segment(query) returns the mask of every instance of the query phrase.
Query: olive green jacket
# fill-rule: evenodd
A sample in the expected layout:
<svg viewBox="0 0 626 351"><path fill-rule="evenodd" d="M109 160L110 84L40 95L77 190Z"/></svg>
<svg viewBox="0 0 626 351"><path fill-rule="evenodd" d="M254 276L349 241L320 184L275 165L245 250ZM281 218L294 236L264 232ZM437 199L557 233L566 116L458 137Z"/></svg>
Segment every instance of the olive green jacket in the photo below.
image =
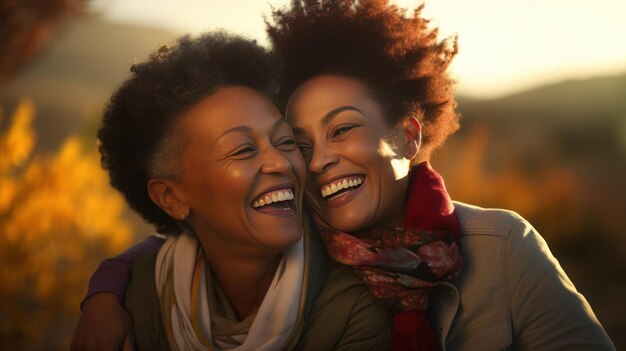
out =
<svg viewBox="0 0 626 351"><path fill-rule="evenodd" d="M287 344L286 350L388 350L391 344L391 314L387 309L378 304L360 278L349 268L330 261L317 234L310 230L310 223L305 219L305 247L304 292L295 329ZM131 280L126 296L126 307L133 318L136 350L168 350L169 348L163 324L155 281L155 265L157 253L150 253L135 261L133 265Z"/></svg>
<svg viewBox="0 0 626 351"><path fill-rule="evenodd" d="M461 225L461 250L464 264L461 276L456 280L438 287L429 297L429 316L443 349L452 350L614 350L614 346L583 296L576 289L551 253L545 241L528 222L513 212L502 210L484 209L456 202L455 206Z"/></svg>

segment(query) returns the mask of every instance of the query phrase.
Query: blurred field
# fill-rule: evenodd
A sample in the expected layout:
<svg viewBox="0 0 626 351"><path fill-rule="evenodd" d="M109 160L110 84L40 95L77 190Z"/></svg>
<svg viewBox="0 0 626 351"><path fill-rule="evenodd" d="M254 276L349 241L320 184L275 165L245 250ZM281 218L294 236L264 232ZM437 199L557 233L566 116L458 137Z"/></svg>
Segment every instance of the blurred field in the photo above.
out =
<svg viewBox="0 0 626 351"><path fill-rule="evenodd" d="M150 233L150 229L128 212L120 196L108 187L106 175L99 169L94 133L102 106L116 85L124 79L134 58L142 59L161 44L175 38L174 34L154 29L107 23L94 16L86 16L65 31L38 60L28 67L14 80L0 87L0 282L0 349L66 349L78 316L80 302L89 275L103 257L113 254ZM626 308L622 297L626 292L626 238L623 221L626 206L626 75L578 81L568 81L493 100L459 99L463 128L434 156L433 165L443 174L453 199L487 207L502 207L514 210L530 220L544 237L574 283L587 298L619 350L626 347L626 319L622 313Z"/></svg>

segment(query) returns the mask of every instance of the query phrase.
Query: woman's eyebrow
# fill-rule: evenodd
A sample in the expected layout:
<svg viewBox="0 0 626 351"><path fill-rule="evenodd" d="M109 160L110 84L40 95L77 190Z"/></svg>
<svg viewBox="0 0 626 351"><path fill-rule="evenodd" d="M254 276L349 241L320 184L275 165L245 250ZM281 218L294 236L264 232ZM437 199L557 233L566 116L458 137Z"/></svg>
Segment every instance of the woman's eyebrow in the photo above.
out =
<svg viewBox="0 0 626 351"><path fill-rule="evenodd" d="M363 115L365 114L361 111L361 110L354 106L348 105L344 105L346 106L341 106L333 109L324 115L324 116L321 120L321 124L325 126L325 125L329 124L332 120L334 118L340 113L348 110L355 111Z"/></svg>
<svg viewBox="0 0 626 351"><path fill-rule="evenodd" d="M225 131L221 134L220 133L219 137L216 139L219 140L225 136L225 135L233 133L251 133L252 131L252 129L250 127L246 126L239 126L232 128Z"/></svg>
<svg viewBox="0 0 626 351"><path fill-rule="evenodd" d="M344 106L336 107L325 114L322 118L320 122L323 126L327 125L338 115L342 112L347 111L354 111L364 115L362 111L356 107L351 105L346 105ZM305 135L306 131L302 128L298 127L291 127L295 135Z"/></svg>
<svg viewBox="0 0 626 351"><path fill-rule="evenodd" d="M223 137L228 134L235 133L253 133L253 129L251 127L247 126L236 126L236 127L229 129L225 131L219 136L217 140L219 140ZM276 132L282 125L284 123L287 121L281 118L274 122L273 124L270 128L269 133L272 134Z"/></svg>

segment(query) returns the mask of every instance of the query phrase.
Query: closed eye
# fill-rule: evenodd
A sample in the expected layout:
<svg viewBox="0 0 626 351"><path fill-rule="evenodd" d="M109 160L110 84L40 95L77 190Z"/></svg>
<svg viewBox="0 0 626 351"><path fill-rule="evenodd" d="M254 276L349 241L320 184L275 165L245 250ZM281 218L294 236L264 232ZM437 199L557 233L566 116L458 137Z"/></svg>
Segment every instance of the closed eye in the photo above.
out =
<svg viewBox="0 0 626 351"><path fill-rule="evenodd" d="M245 146L241 148L232 153L231 156L238 156L247 155L256 151L257 150L250 146Z"/></svg>
<svg viewBox="0 0 626 351"><path fill-rule="evenodd" d="M331 138L336 138L343 135L344 134L356 127L358 126L354 124L350 124L348 125L341 125L336 128L332 131Z"/></svg>
<svg viewBox="0 0 626 351"><path fill-rule="evenodd" d="M298 144L298 147L301 153L304 155L308 154L311 150L312 149L310 145L304 144Z"/></svg>
<svg viewBox="0 0 626 351"><path fill-rule="evenodd" d="M292 138L288 137L290 138L285 138L280 140L277 145L277 149L278 148L282 151L290 151L294 150L296 146L296 142Z"/></svg>

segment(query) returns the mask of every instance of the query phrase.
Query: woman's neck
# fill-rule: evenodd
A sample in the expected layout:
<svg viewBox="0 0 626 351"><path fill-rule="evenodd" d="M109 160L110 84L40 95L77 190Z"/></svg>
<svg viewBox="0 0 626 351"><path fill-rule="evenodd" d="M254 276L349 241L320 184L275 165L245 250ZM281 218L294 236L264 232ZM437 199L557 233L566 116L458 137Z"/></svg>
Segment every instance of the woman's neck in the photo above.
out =
<svg viewBox="0 0 626 351"><path fill-rule="evenodd" d="M282 254L279 254L259 257L252 255L233 255L230 250L221 250L213 243L205 245L200 240L206 254L205 256L216 280L222 290L228 298L239 320L243 320L255 311L261 304L272 282Z"/></svg>

